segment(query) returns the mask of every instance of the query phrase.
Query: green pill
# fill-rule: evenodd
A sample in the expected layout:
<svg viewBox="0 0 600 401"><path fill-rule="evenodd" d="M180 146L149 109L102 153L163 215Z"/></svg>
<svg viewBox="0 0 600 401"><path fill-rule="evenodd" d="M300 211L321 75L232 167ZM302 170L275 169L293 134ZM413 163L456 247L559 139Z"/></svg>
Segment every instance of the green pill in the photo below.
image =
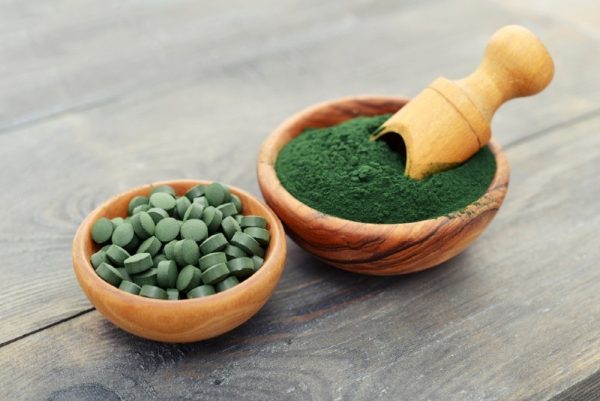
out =
<svg viewBox="0 0 600 401"><path fill-rule="evenodd" d="M266 221L263 217L259 216L250 215L246 216L242 216L240 223L240 224L242 228L253 227L266 228Z"/></svg>
<svg viewBox="0 0 600 401"><path fill-rule="evenodd" d="M209 206L208 202L205 196L200 196L202 197L194 198L193 203L199 204L205 208Z"/></svg>
<svg viewBox="0 0 600 401"><path fill-rule="evenodd" d="M223 232L227 239L231 239L235 233L241 231L241 228L239 224L235 219L234 217L230 216L228 216L222 220L221 225L222 232Z"/></svg>
<svg viewBox="0 0 600 401"><path fill-rule="evenodd" d="M146 284L142 286L139 295L144 297L156 299L168 299L168 297L166 291L161 288L151 285Z"/></svg>
<svg viewBox="0 0 600 401"><path fill-rule="evenodd" d="M215 207L220 205L226 202L229 197L229 193L227 189L222 185L218 183L213 183L206 186L204 195L207 200L209 205Z"/></svg>
<svg viewBox="0 0 600 401"><path fill-rule="evenodd" d="M183 196L176 199L176 203L175 208L176 216L180 218L181 219L184 217L185 213L191 204L191 202L187 197Z"/></svg>
<svg viewBox="0 0 600 401"><path fill-rule="evenodd" d="M225 256L226 254L227 259L231 259L243 257L246 257L247 255L243 250L233 245L228 245L224 250Z"/></svg>
<svg viewBox="0 0 600 401"><path fill-rule="evenodd" d="M202 220L194 219L190 219L185 221L181 227L180 231L182 239L190 239L196 242L200 242L204 240L208 237L208 229L206 224Z"/></svg>
<svg viewBox="0 0 600 401"><path fill-rule="evenodd" d="M216 288L217 292L222 292L235 286L239 284L240 283L237 277L233 276L231 276L216 284Z"/></svg>
<svg viewBox="0 0 600 401"><path fill-rule="evenodd" d="M157 269L158 265L161 261L168 260L170 260L164 254L160 254L153 257L153 267Z"/></svg>
<svg viewBox="0 0 600 401"><path fill-rule="evenodd" d="M174 288L168 288L167 290L166 288L167 298L169 300L178 300L180 296L179 292L180 291Z"/></svg>
<svg viewBox="0 0 600 401"><path fill-rule="evenodd" d="M243 278L252 275L254 272L254 264L251 258L247 257L242 257L238 258L232 259L227 262L227 266L231 274L237 277Z"/></svg>
<svg viewBox="0 0 600 401"><path fill-rule="evenodd" d="M270 240L270 236L269 231L263 228L255 227L248 227L243 230L243 232L247 234L253 238L260 244L263 246L269 245L268 244Z"/></svg>
<svg viewBox="0 0 600 401"><path fill-rule="evenodd" d="M123 280L119 285L119 289L132 294L137 295L141 292L141 287L136 284L132 282L127 280Z"/></svg>
<svg viewBox="0 0 600 401"><path fill-rule="evenodd" d="M149 208L147 212L153 220L156 225L160 220L169 217L169 215L164 209L158 208Z"/></svg>
<svg viewBox="0 0 600 401"><path fill-rule="evenodd" d="M179 241L175 243L174 248L174 252L175 260L179 266L193 265L197 264L200 256L199 248L196 242L190 239L185 239Z"/></svg>
<svg viewBox="0 0 600 401"><path fill-rule="evenodd" d="M106 255L110 262L118 266L123 266L124 261L131 255L125 250L121 247L114 244L109 246L109 247L106 251Z"/></svg>
<svg viewBox="0 0 600 401"><path fill-rule="evenodd" d="M123 223L115 229L112 235L112 243L121 247L126 247L134 241L135 233L133 227L130 223Z"/></svg>
<svg viewBox="0 0 600 401"><path fill-rule="evenodd" d="M175 287L178 275L177 265L174 261L166 260L159 263L157 269L157 282L160 287L167 288L171 288Z"/></svg>
<svg viewBox="0 0 600 401"><path fill-rule="evenodd" d="M238 223L239 224L240 224L242 219L245 216L238 214L234 216L233 216Z"/></svg>
<svg viewBox="0 0 600 401"><path fill-rule="evenodd" d="M191 289L196 287L200 284L201 280L201 270L191 265L188 265L181 270L177 278L176 287L179 291L183 292L187 292Z"/></svg>
<svg viewBox="0 0 600 401"><path fill-rule="evenodd" d="M231 202L230 202L219 205L217 208L217 210L221 211L223 218L227 218L226 217L235 215L237 213L237 209L235 205Z"/></svg>
<svg viewBox="0 0 600 401"><path fill-rule="evenodd" d="M149 253L138 253L124 260L124 264L125 268L129 274L133 275L138 274L152 268L153 264L152 258Z"/></svg>
<svg viewBox="0 0 600 401"><path fill-rule="evenodd" d="M130 201L128 205L128 215L132 215L134 210L136 207L141 205L148 204L149 202L148 198L144 196L134 196Z"/></svg>
<svg viewBox="0 0 600 401"><path fill-rule="evenodd" d="M157 285L157 273L156 268L151 268L143 273L133 276L132 275L133 282L140 286L149 285L153 285L153 286Z"/></svg>
<svg viewBox="0 0 600 401"><path fill-rule="evenodd" d="M254 267L254 270L257 271L261 268L264 263L264 259L258 256L253 256L252 259Z"/></svg>
<svg viewBox="0 0 600 401"><path fill-rule="evenodd" d="M130 221L136 235L138 237L143 240L148 238L154 234L155 230L155 225L154 221L150 215L147 212L143 211L136 214L132 217Z"/></svg>
<svg viewBox="0 0 600 401"><path fill-rule="evenodd" d="M148 253L152 256L157 255L161 248L162 244L160 240L153 235L142 242L138 248L136 253Z"/></svg>
<svg viewBox="0 0 600 401"><path fill-rule="evenodd" d="M162 209L166 211L170 214L174 211L176 203L175 197L168 193L162 192L152 194L150 197L150 203L151 207L157 207Z"/></svg>
<svg viewBox="0 0 600 401"><path fill-rule="evenodd" d="M190 205L186 211L183 216L183 221L186 221L190 219L201 219L203 214L204 209L204 205L195 202Z"/></svg>
<svg viewBox="0 0 600 401"><path fill-rule="evenodd" d="M151 196L156 193L167 193L175 197L176 195L174 188L169 185L158 185L160 186L153 187L150 193L150 197Z"/></svg>
<svg viewBox="0 0 600 401"><path fill-rule="evenodd" d="M264 256L264 252L259 243L253 238L247 234L240 232L236 232L231 241L232 244L240 248L246 252L246 253L262 257Z"/></svg>
<svg viewBox="0 0 600 401"><path fill-rule="evenodd" d="M174 245L179 241L175 240L172 240L164 246L164 252L166 257L170 260L175 260Z"/></svg>
<svg viewBox="0 0 600 401"><path fill-rule="evenodd" d="M92 229L92 238L96 244L102 244L106 242L111 238L113 231L113 226L112 221L104 217L98 220L93 224Z"/></svg>
<svg viewBox="0 0 600 401"><path fill-rule="evenodd" d="M106 263L102 263L96 270L97 275L108 283L116 287L120 284L123 278L118 270L114 267Z"/></svg>
<svg viewBox="0 0 600 401"><path fill-rule="evenodd" d="M106 255L105 251L100 250L91 255L91 263L95 270L100 264L104 263L108 263L109 261Z"/></svg>
<svg viewBox="0 0 600 401"><path fill-rule="evenodd" d="M213 286L209 285L203 285L194 288L187 293L187 297L190 299L194 298L198 298L215 294L215 290Z"/></svg>
<svg viewBox="0 0 600 401"><path fill-rule="evenodd" d="M220 263L226 263L227 261L226 254L222 252L214 252L205 255L200 258L198 263L201 270L204 271L213 266Z"/></svg>
<svg viewBox="0 0 600 401"><path fill-rule="evenodd" d="M241 200L237 195L233 194L230 195L231 198L231 202L235 205L237 212L237 213L241 213L243 210L243 205Z"/></svg>
<svg viewBox="0 0 600 401"><path fill-rule="evenodd" d="M155 235L160 241L164 243L169 242L175 239L179 235L180 229L180 223L175 219L171 217L160 220L156 226L155 231Z"/></svg>
<svg viewBox="0 0 600 401"><path fill-rule="evenodd" d="M144 212L150 209L150 205L146 204L142 205L140 205L135 207L132 212L132 215L135 215L141 212Z"/></svg>
<svg viewBox="0 0 600 401"><path fill-rule="evenodd" d="M113 231L117 227L125 222L125 220L121 217L116 217L112 219L111 218L111 222L113 226Z"/></svg>
<svg viewBox="0 0 600 401"><path fill-rule="evenodd" d="M227 277L230 273L226 264L224 263L219 263L219 264L212 266L202 273L201 279L204 284L214 284L222 280Z"/></svg>
<svg viewBox="0 0 600 401"><path fill-rule="evenodd" d="M222 233L218 233L211 236L205 240L200 244L200 251L205 255L223 250L228 244L227 240Z"/></svg>
<svg viewBox="0 0 600 401"><path fill-rule="evenodd" d="M201 184L199 184L189 189L185 194L185 195L188 199L188 200L192 201L196 198L203 196L205 191L205 186Z"/></svg>
<svg viewBox="0 0 600 401"><path fill-rule="evenodd" d="M222 213L213 206L208 206L210 207L205 208L202 217L202 219L208 228L209 232L214 233L219 229L222 219Z"/></svg>
<svg viewBox="0 0 600 401"><path fill-rule="evenodd" d="M124 267L118 267L117 269L121 275L123 279L123 280L132 281L131 277Z"/></svg>

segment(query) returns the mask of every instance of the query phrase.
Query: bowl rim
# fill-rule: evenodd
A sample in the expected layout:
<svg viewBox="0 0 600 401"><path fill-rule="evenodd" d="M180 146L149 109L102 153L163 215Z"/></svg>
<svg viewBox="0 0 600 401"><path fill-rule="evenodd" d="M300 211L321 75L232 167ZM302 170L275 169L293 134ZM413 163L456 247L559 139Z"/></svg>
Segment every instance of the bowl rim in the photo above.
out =
<svg viewBox="0 0 600 401"><path fill-rule="evenodd" d="M450 220L472 217L484 213L493 207L490 197L491 192L503 187L507 188L509 181L509 167L507 158L499 144L492 135L487 145L494 156L496 164L496 171L488 187L482 196L462 209L437 217L413 222L397 223L373 223L350 220L324 213L307 205L288 192L279 179L275 167L278 154L288 141L274 153L273 149L279 138L284 135L297 124L325 108L337 108L351 102L357 102L370 104L376 102L384 102L403 103L402 107L411 100L401 96L377 95L360 95L343 97L324 101L305 108L285 120L276 127L261 145L257 165L257 176L261 190L267 200L266 192L276 192L278 197L283 197L282 203L289 205L289 209L297 216L308 213L337 227L344 227L344 231L350 231L368 228L374 229L391 227L404 230L410 230L427 226L433 227ZM507 190L503 190L500 200L500 204L504 197ZM298 136L303 131L299 131L292 139ZM475 209L476 204L485 206ZM303 125L303 129L310 128Z"/></svg>
<svg viewBox="0 0 600 401"><path fill-rule="evenodd" d="M103 211L107 210L117 199L131 197L140 191L149 192L152 188L162 185L195 185L202 184L206 185L218 181L186 179L175 179L155 182L135 187L112 196L89 213L79 226L73 239L72 252L73 268L82 289L80 274L91 277L93 284L98 286L105 293L118 298L125 302L142 306L166 308L171 308L175 309L182 304L200 307L204 305L208 306L216 301L224 299L233 295L247 291L255 284L267 276L269 270L283 270L285 266L285 257L287 252L285 234L281 221L273 211L264 203L246 191L234 186L223 184L237 195L241 194L253 200L262 208L270 228L271 240L265 253L264 262L260 269L244 281L230 289L204 297L189 299L168 300L148 298L129 293L107 283L97 275L85 250L85 241L87 236L91 236L91 229L94 222L99 218L104 216ZM278 254L283 255L284 263L276 263Z"/></svg>

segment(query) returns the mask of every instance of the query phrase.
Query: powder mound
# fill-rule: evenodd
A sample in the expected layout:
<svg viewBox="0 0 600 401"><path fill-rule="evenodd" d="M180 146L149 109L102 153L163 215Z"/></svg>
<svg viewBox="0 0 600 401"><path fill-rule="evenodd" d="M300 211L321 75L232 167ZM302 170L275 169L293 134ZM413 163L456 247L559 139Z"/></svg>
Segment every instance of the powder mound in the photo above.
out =
<svg viewBox="0 0 600 401"><path fill-rule="evenodd" d="M370 141L369 137L390 115L373 117L359 117L329 128L307 129L283 148L278 156L275 167L282 185L294 196L307 205L324 213L350 220L372 223L400 223L413 222L437 217L461 210L482 196L486 191L494 176L496 169L495 158L487 146L463 164L450 170L435 174L421 181L414 181L404 175L405 155L384 140Z"/></svg>

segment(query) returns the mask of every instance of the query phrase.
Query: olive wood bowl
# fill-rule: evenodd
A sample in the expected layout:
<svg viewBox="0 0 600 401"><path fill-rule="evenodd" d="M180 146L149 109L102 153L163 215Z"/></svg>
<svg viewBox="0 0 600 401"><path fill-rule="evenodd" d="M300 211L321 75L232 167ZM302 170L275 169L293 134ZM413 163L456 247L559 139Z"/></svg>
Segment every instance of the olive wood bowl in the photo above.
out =
<svg viewBox="0 0 600 401"><path fill-rule="evenodd" d="M284 223L288 235L303 248L326 263L345 270L372 275L396 275L419 271L438 265L459 254L480 235L493 218L501 205L508 189L509 173L508 162L498 143L492 138L489 146L495 157L497 168L495 175L485 194L463 210L441 217L411 223L393 224L374 224L352 221L324 214L299 201L284 188L278 178L274 167L279 151L290 141L306 129L332 126L359 116L372 116L395 112L407 103L407 99L395 97L371 96L343 98L318 104L296 114L286 120L266 139L261 148L258 161L257 171L259 186L267 203Z"/></svg>
<svg viewBox="0 0 600 401"><path fill-rule="evenodd" d="M128 204L131 198L138 195L147 195L154 186L167 184L172 186L180 196L194 185L211 183L206 181L183 180L156 183L133 189L111 198L92 212L81 224L74 238L72 253L74 271L81 287L88 298L100 313L117 326L128 332L144 338L165 342L193 342L217 336L238 327L258 312L271 296L282 274L286 257L286 240L284 231L280 221L272 211L253 196L235 187L229 187L231 192L239 196L244 206L243 214L253 214L263 216L267 221L271 237L262 268L253 275L238 285L221 293L200 298L173 301L150 299L125 292L103 281L95 272L90 262L90 256L99 247L91 240L91 229L94 222L102 217L126 216Z"/></svg>

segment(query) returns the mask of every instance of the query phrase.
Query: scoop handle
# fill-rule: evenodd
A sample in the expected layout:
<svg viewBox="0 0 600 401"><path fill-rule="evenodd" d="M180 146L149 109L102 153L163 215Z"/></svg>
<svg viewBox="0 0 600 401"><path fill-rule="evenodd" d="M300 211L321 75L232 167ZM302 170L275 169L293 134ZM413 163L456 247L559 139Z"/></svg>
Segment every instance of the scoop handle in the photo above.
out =
<svg viewBox="0 0 600 401"><path fill-rule="evenodd" d="M490 39L486 47L483 60L475 72L463 79L454 82L462 89L479 110L485 119L490 122L496 110L505 102L514 98L533 95L543 90L552 80L554 73L554 63L548 51L539 39L530 31L522 26L510 25L499 29Z"/></svg>

